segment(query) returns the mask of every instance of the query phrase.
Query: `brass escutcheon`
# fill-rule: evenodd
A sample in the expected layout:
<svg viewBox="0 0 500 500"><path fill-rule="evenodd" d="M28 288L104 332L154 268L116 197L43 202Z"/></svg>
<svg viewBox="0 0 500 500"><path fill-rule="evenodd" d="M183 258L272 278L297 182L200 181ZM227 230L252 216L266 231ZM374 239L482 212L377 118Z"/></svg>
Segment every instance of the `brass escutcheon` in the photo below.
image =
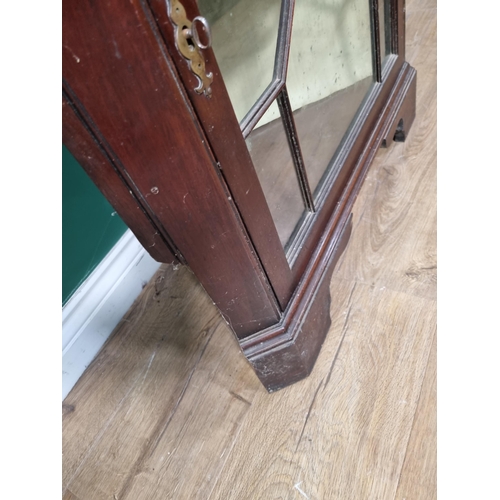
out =
<svg viewBox="0 0 500 500"><path fill-rule="evenodd" d="M183 57L187 59L190 69L198 79L198 85L194 90L200 94L204 94L209 98L212 92L211 87L214 78L212 73L206 73L205 62L200 49L208 48L211 42L209 29L206 20L200 17L196 17L193 21L200 21L204 26L209 38L207 45L202 45L193 23L187 19L184 6L177 0L167 0L167 5L169 13L169 17L175 26L175 39L177 48Z"/></svg>

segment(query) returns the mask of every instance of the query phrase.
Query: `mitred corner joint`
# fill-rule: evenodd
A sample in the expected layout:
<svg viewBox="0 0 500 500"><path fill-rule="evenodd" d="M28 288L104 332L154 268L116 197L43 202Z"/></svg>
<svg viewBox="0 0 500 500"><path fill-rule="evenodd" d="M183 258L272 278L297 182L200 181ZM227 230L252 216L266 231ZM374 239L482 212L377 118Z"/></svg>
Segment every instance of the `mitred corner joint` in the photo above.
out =
<svg viewBox="0 0 500 500"><path fill-rule="evenodd" d="M351 232L351 214L335 227L332 234L319 244L316 255L313 259L279 323L240 341L243 352L253 367L262 383L269 392L273 392L292 384L308 376L314 365L331 323L330 314L330 299L329 286L333 270L340 256L347 245Z"/></svg>

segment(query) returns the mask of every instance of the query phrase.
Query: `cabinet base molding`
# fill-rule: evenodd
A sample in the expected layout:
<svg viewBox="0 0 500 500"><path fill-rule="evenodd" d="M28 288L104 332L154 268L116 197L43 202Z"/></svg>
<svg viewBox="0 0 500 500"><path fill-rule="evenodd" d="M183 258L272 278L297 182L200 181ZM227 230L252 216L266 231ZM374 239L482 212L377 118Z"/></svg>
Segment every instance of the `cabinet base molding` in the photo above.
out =
<svg viewBox="0 0 500 500"><path fill-rule="evenodd" d="M321 241L315 256L305 274L280 322L252 336L240 341L243 351L262 383L269 392L275 392L308 376L314 365L331 323L330 314L330 296L329 287L333 269L348 243L352 227L352 213L342 221L332 221L324 234L328 235Z"/></svg>

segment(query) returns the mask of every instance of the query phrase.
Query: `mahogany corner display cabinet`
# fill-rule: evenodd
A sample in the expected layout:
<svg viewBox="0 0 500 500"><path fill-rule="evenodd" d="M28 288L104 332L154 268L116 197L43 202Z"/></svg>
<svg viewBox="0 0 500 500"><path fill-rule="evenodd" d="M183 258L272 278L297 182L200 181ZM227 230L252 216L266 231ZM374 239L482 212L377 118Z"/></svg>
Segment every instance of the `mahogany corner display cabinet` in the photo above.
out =
<svg viewBox="0 0 500 500"><path fill-rule="evenodd" d="M332 271L350 236L352 206L368 169L379 147L389 147L392 141L404 141L415 115L416 72L405 60L405 0L85 0L63 0L63 142L154 259L163 263L177 262L189 266L225 318L263 385L272 393L309 375L329 328L329 287Z"/></svg>

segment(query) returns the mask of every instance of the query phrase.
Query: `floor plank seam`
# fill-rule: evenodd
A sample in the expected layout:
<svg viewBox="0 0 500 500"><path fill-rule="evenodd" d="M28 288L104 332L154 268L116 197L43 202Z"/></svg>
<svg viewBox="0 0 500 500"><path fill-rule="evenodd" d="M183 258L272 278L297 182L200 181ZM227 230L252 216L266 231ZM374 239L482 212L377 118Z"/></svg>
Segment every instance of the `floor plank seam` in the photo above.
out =
<svg viewBox="0 0 500 500"><path fill-rule="evenodd" d="M88 457L99 443L110 425L112 424L115 417L121 409L125 401L133 390L136 388L136 384L138 380L142 377L144 372L148 370L148 367L145 367L137 376L134 382L130 386L126 393L119 402L105 425L98 434L85 454L77 468L74 473L68 481L66 485L63 485L63 489L69 489L71 484L82 468L85 464Z"/></svg>
<svg viewBox="0 0 500 500"><path fill-rule="evenodd" d="M396 500L396 498L401 480L402 471L404 470L404 467L407 460L407 455L409 446L414 429L417 413L422 395L422 391L429 366L429 362L432 352L433 347L437 332L435 331L432 337L431 344L430 342L431 347L428 354L424 373L422 377L422 382L420 387L419 394L416 404L411 426L406 445L405 446L405 453L398 476L398 480L395 488L394 495L393 499Z"/></svg>
<svg viewBox="0 0 500 500"><path fill-rule="evenodd" d="M245 421L248 417L249 412L247 411L245 414L244 418L243 418L236 434L234 437L228 453L225 454L225 458L224 462L220 468L219 472L217 476L213 482L213 485L209 493L208 492L207 500L211 500L214 491L225 468L230 456L231 456L234 448L238 441L244 425ZM268 396L268 394L265 395Z"/></svg>

